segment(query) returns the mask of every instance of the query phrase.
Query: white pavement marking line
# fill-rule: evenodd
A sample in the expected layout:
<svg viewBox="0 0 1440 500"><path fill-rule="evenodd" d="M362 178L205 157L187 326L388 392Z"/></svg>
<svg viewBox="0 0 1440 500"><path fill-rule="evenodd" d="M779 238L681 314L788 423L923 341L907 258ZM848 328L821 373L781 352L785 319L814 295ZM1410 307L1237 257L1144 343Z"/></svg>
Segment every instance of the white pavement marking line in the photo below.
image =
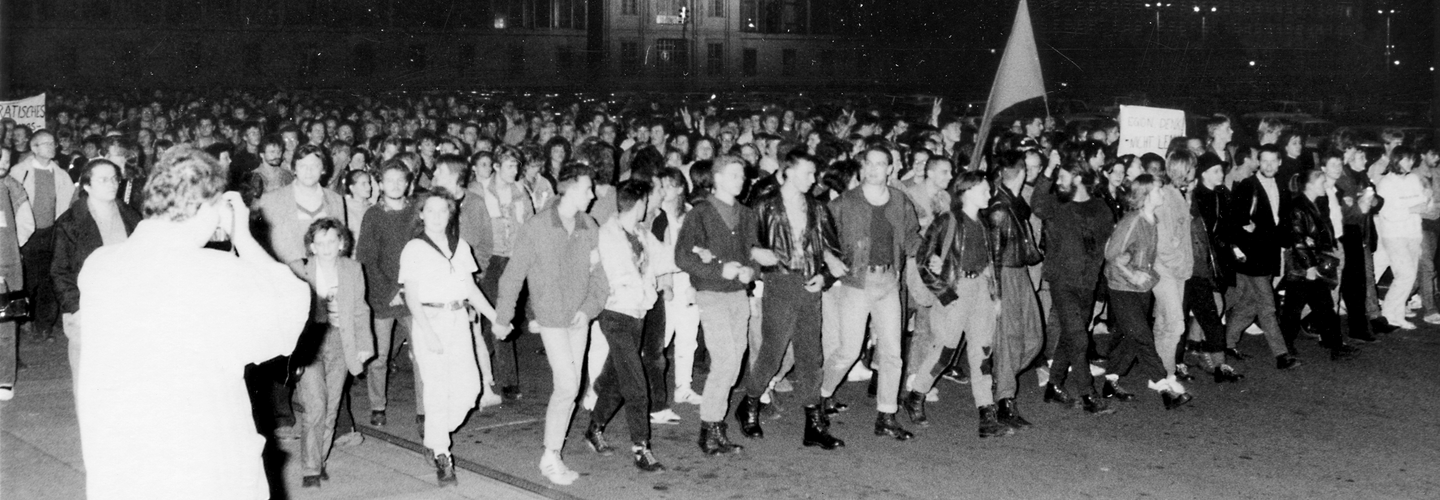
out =
<svg viewBox="0 0 1440 500"><path fill-rule="evenodd" d="M545 418L534 418L536 419L531 419L498 424L475 428L475 430L486 430L510 426L521 425L530 423L543 422Z"/></svg>

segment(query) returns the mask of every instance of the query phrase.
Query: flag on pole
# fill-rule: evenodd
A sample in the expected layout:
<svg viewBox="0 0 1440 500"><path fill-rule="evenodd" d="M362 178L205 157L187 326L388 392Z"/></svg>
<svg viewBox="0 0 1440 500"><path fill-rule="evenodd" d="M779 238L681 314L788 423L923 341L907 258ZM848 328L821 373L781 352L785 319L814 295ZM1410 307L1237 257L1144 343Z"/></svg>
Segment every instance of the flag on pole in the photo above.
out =
<svg viewBox="0 0 1440 500"><path fill-rule="evenodd" d="M978 168L988 137L995 116L1009 107L1026 100L1045 96L1044 83L1035 38L1026 0L1020 0L1017 12L1008 41L1001 59L988 101L971 159L970 169Z"/></svg>

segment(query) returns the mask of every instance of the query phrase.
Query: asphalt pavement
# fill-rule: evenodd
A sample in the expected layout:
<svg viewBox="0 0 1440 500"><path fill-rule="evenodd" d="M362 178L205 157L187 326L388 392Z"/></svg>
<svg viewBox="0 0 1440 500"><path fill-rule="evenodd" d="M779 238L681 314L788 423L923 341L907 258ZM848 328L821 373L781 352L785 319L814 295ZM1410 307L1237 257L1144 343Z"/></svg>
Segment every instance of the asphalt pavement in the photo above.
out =
<svg viewBox="0 0 1440 500"><path fill-rule="evenodd" d="M454 437L456 458L474 472L461 471L459 488L436 489L433 473L419 453L407 365L394 374L389 426L364 429L368 436L362 446L335 449L328 469L333 478L320 490L301 490L292 460L286 460L283 480L288 498L525 498L532 495L587 498L1017 498L1304 498L1440 498L1440 401L1431 392L1440 376L1440 327L1422 324L1421 329L1388 334L1350 361L1332 362L1314 340L1300 339L1301 368L1277 371L1261 337L1247 335L1239 348L1254 357L1233 364L1248 377L1239 384L1217 384L1203 376L1186 386L1197 398L1188 406L1167 412L1155 393L1134 382L1127 387L1141 397L1134 403L1113 403L1118 413L1096 417L1072 408L1042 404L1034 372L1022 375L1019 410L1036 425L1007 438L979 439L969 387L946 380L937 383L942 401L928 405L933 424L923 429L902 421L917 437L905 443L871 434L875 411L862 383L847 383L838 396L853 408L834 418L833 432L848 446L831 452L801 446L802 414L782 393L780 418L764 421L765 439L741 438L731 416L731 438L747 448L738 456L706 457L697 449L698 407L676 404L681 424L653 426L654 451L670 470L655 475L632 467L624 446L630 439L621 413L609 426L610 441L619 449L614 457L597 457L580 440L589 412L577 411L565 450L566 463L583 475L573 486L551 487L538 472L544 405L549 393L549 373L537 336L520 336L523 398L475 412ZM15 401L0 404L1 453L0 498L81 498L83 478L62 338L53 344L22 343L22 354L33 367L23 372ZM355 408L364 408L364 392L355 390ZM281 444L294 457L294 441Z"/></svg>

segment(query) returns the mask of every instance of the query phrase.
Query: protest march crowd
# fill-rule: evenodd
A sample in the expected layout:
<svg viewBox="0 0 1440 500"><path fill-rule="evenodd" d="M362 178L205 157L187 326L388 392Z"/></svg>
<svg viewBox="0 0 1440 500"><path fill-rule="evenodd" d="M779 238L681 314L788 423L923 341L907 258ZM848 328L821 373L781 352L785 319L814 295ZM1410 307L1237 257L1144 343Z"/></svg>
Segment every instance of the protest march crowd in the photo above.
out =
<svg viewBox="0 0 1440 500"><path fill-rule="evenodd" d="M1236 361L1266 356L1242 344L1246 332L1261 336L1277 370L1349 359L1390 331L1416 328L1410 317L1439 325L1434 266L1440 199L1432 184L1440 151L1388 130L1377 144L1340 128L1311 149L1294 126L1266 119L1253 132L1220 114L1161 154L1117 155L1118 123L1065 124L1044 116L1022 117L984 134L937 100L928 114L846 103L744 108L433 92L366 96L320 92L103 95L52 94L43 130L4 121L0 139L0 280L30 299L28 319L0 323L0 400L18 394L16 343L67 339L91 498L263 498L269 495L260 455L266 439L299 439L303 487L323 485L330 449L359 442L347 384L363 384L369 424L384 427L396 358L412 359L417 421L441 486L456 483L450 436L475 408L497 407L540 390L542 382L521 377L515 338L538 334L552 374L538 472L553 484L568 485L580 478L561 458L577 403L590 413L581 440L596 454L616 453L607 425L623 411L634 466L657 473L665 468L650 438L651 426L679 423L674 404L699 405L697 448L707 456L740 453L745 439L763 439L764 416L785 407L804 410L803 446L831 450L846 444L829 419L858 405L835 396L844 383L868 381L876 412L873 434L903 441L919 437L942 377L969 385L980 438L999 438L1032 427L1015 396L1023 378L1043 386L1043 401L1102 416L1146 401L1168 410L1201 403L1185 385L1245 383ZM1316 339L1326 355L1302 360L1297 343ZM1393 278L1383 296L1375 285L1388 268ZM707 372L697 387L697 357Z"/></svg>

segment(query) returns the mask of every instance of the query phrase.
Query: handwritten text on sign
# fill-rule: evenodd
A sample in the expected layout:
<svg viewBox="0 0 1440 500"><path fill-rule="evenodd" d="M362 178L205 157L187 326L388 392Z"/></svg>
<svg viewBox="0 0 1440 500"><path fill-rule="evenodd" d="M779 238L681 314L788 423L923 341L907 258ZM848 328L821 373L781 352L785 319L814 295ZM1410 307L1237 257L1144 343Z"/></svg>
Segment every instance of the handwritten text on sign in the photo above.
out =
<svg viewBox="0 0 1440 500"><path fill-rule="evenodd" d="M17 124L29 126L33 130L45 129L46 109L46 94L41 94L36 96L14 101L0 101L0 119L7 118L14 120Z"/></svg>
<svg viewBox="0 0 1440 500"><path fill-rule="evenodd" d="M1164 154L1172 138L1186 135L1186 122L1183 110L1121 105L1119 117L1121 138L1119 142L1118 155L1132 154L1139 155L1146 153Z"/></svg>

